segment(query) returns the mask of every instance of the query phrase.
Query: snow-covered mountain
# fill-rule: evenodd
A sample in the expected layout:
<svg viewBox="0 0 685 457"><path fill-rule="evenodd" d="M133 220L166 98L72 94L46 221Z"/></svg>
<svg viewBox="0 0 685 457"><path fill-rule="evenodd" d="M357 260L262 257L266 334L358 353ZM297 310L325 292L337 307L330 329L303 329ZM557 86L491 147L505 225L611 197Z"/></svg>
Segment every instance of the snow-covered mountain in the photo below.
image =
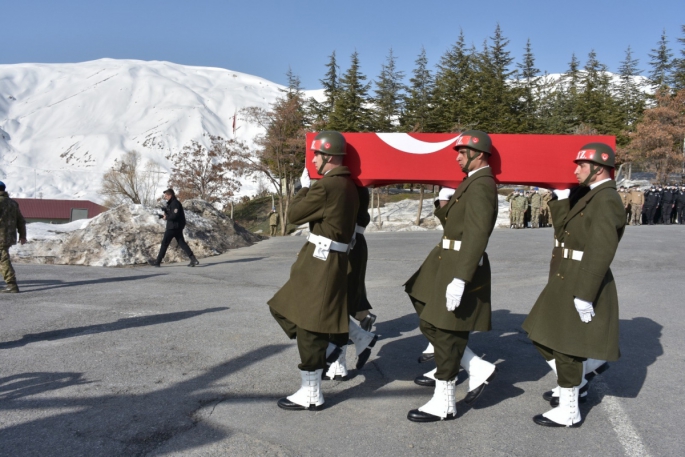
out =
<svg viewBox="0 0 685 457"><path fill-rule="evenodd" d="M261 129L238 118L233 131L233 117L241 108L252 106L266 108L281 95L282 86L261 78L225 69L187 66L167 62L103 59L95 61L71 64L26 64L0 65L0 179L6 183L12 196L27 197L86 199L102 202L99 192L102 176L125 151L136 150L147 160L153 160L169 172L169 163L165 157L169 152L180 150L192 140L202 140L204 133L250 142ZM254 192L254 183L249 179L244 181L241 195ZM309 95L318 95L318 90Z"/></svg>

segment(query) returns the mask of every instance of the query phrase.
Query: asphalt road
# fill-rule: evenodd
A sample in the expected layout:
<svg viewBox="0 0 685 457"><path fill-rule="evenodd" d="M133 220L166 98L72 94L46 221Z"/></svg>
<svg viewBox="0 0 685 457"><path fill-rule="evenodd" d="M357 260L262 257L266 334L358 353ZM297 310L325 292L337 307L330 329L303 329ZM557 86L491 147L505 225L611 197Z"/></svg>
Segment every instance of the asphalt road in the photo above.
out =
<svg viewBox="0 0 685 457"><path fill-rule="evenodd" d="M531 417L550 408L540 396L556 383L547 366L521 330L521 324L546 281L552 238L552 230L495 230L488 249L493 269L493 331L472 335L471 348L499 366L498 375L471 410L458 401L458 420L428 424L409 423L405 413L429 400L433 390L413 384L414 377L433 368L432 364L418 365L417 358L427 342L418 332L418 321L401 286L441 236L438 232L369 234L368 295L378 317L376 331L380 338L369 363L346 382L324 382L326 408L320 412L289 412L278 409L275 401L299 388L297 349L272 319L265 303L286 280L303 239L299 237L275 238L210 259L193 269L180 265L112 269L88 267L18 265L17 270L22 295L0 295L0 456L268 455L273 456L401 455L548 456L597 455L608 456L685 456L682 434L685 366L683 259L684 226L628 227L613 264L620 300L622 358L593 382L588 402L580 406L586 422L578 429L548 429L533 424ZM461 401L468 388L462 371L456 397ZM354 352L349 350L347 366L354 366Z"/></svg>

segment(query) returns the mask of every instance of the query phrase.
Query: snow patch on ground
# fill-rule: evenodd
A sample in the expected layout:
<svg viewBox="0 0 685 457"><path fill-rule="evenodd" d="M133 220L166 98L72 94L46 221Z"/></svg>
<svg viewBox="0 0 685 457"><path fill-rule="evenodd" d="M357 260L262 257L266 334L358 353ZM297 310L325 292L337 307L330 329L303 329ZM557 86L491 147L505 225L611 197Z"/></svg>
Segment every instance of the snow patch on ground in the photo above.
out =
<svg viewBox="0 0 685 457"><path fill-rule="evenodd" d="M131 204L117 207L88 220L77 221L62 225L53 225L41 223L32 223L27 225L28 244L14 246L11 251L12 261L19 263L105 266L122 266L148 263L148 259L156 258L165 228L165 220L159 219L160 209ZM217 255L232 249L248 246L261 239L258 235L253 234L236 224L231 219L208 203L200 200L186 200L184 206L187 223L184 236L197 258ZM166 262L188 261L186 257L173 241L164 260Z"/></svg>
<svg viewBox="0 0 685 457"><path fill-rule="evenodd" d="M372 220L365 232L399 232L414 231L443 230L438 218L433 215L434 209L433 199L429 198L424 200L422 207L420 225L415 225L419 207L419 200L407 199L388 204L380 208L380 216L376 208L368 210ZM498 215L495 228L509 228L509 205L504 196L498 195ZM295 236L301 236L309 233L308 224L304 224L291 234Z"/></svg>

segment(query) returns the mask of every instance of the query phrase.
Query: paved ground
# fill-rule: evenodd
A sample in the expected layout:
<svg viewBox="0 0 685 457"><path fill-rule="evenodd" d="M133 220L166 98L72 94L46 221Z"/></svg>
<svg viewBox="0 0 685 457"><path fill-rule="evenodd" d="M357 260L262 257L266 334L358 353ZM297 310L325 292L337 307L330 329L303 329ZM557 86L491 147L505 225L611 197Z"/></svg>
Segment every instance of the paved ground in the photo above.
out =
<svg viewBox="0 0 685 457"><path fill-rule="evenodd" d="M139 455L378 455L555 455L651 456L685 455L685 442L681 439L685 340L683 226L629 227L613 264L621 305L621 360L594 382L589 401L580 408L587 420L580 429L546 429L533 424L531 417L548 409L540 395L555 384L549 369L519 328L545 282L552 241L552 230L496 230L488 249L493 267L494 331L472 335L471 348L499 366L499 375L471 410L458 402L459 419L442 423L416 424L406 420L406 412L427 402L433 390L413 385L413 377L434 367L415 362L425 343L401 284L416 269L440 235L436 233L380 233L368 235L370 258L367 287L378 318L376 330L380 338L370 362L347 383L326 382L324 388L327 408L320 412L288 412L277 409L276 400L295 391L299 385L296 348L271 318L265 303L284 282L303 240L297 237L276 238L202 262L202 267L169 266L114 269L23 265L17 268L23 295L0 295L0 455L130 456ZM462 399L468 387L461 375L456 398ZM352 366L354 353L348 351L348 365Z"/></svg>

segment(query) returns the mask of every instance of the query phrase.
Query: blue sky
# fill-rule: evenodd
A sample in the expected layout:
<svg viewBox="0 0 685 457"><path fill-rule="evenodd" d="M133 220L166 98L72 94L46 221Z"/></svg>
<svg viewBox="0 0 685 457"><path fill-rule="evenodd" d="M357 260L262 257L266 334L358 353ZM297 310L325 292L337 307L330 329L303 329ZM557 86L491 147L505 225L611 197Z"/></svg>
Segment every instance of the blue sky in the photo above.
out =
<svg viewBox="0 0 685 457"><path fill-rule="evenodd" d="M650 53L665 28L673 52L679 54L683 46L678 42L685 19L683 0L622 1L612 0L541 1L537 0L449 1L425 0L421 2L376 0L335 2L300 0L281 1L151 0L72 0L0 0L3 21L0 26L0 63L45 62L77 62L107 57L121 59L164 60L190 65L220 67L255 75L283 84L289 67L298 75L306 89L319 89L329 55L335 50L342 70L348 67L350 55L356 50L359 54L362 72L371 79L375 79L391 47L398 60L398 67L409 74L421 49L425 47L431 66L456 40L461 28L468 43L481 47L499 23L505 36L510 40L509 50L519 63L526 41L530 37L538 69L552 73L565 71L573 53L584 63L589 52L594 48L600 60L615 72L629 44L646 75Z"/></svg>

